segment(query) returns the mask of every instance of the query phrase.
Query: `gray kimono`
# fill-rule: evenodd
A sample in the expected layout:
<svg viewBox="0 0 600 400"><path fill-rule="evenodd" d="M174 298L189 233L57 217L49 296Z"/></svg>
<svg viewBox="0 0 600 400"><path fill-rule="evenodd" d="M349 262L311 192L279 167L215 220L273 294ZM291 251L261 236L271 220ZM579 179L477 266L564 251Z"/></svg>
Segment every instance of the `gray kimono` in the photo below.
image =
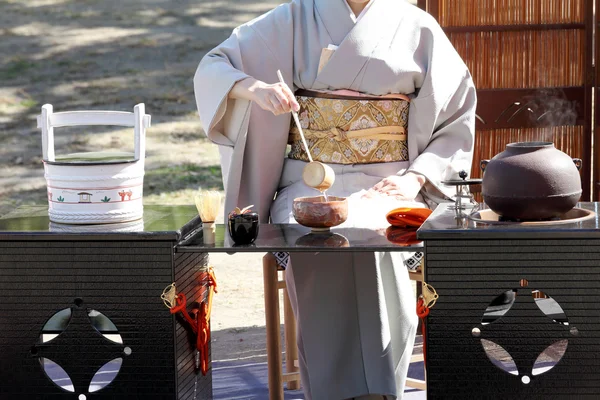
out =
<svg viewBox="0 0 600 400"><path fill-rule="evenodd" d="M225 214L237 206L255 205L263 222L293 222L283 200L273 201L275 194L289 192L292 198L303 190L298 184L297 168L284 160L290 122L290 115L275 116L246 101L227 98L235 82L250 76L268 83L276 82L278 68L290 87L318 90L349 89L374 95L401 93L411 97L408 131L409 162L376 166L358 166L368 171L352 169L346 172L362 174L363 181L346 176L355 186L343 195L351 195L386 176L414 171L425 176L428 181L417 201L452 196L452 189L441 184L442 180L455 178L460 169L470 170L474 140L476 95L469 71L435 20L424 12L402 0L374 0L357 23L350 17L345 0L295 0L235 29L231 36L202 59L194 79L196 97L201 123L207 135L220 148L226 196ZM290 293L298 322L301 374L307 399L346 399L372 393L401 398L416 327L415 301L405 267L396 260L400 253L386 254L360 253L346 256L302 254L292 258L293 266L288 274ZM339 46L322 69L318 69L322 50L330 45ZM343 171L336 175L336 180L345 179Z"/></svg>

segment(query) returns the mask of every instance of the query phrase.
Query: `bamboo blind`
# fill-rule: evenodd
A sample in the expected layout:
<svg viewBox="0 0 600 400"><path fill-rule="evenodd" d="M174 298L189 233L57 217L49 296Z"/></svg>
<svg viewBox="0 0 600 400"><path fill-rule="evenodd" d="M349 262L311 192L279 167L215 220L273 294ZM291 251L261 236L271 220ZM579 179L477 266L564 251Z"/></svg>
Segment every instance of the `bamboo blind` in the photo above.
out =
<svg viewBox="0 0 600 400"><path fill-rule="evenodd" d="M439 0L439 21L442 26L471 26L494 25L535 24L584 23L584 0Z"/></svg>
<svg viewBox="0 0 600 400"><path fill-rule="evenodd" d="M567 30L481 32L449 33L448 37L469 68L478 89L519 88L529 88L583 85L585 64L585 31L577 29Z"/></svg>

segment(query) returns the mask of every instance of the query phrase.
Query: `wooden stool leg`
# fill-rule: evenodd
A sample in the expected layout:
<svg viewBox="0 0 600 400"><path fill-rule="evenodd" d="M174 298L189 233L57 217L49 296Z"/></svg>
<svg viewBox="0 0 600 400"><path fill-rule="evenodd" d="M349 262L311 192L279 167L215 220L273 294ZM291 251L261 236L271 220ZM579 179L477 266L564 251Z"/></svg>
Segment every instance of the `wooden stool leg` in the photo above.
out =
<svg viewBox="0 0 600 400"><path fill-rule="evenodd" d="M424 273L424 260L421 260L420 266L414 271L409 271L409 279L416 281L416 295L418 300L423 291ZM407 378L404 386L414 388L421 390L426 390L426 380L419 380L411 378ZM411 359L411 363L416 362L424 362L424 358L422 354L418 355L413 355ZM423 337L423 341L425 341L426 337ZM426 377L426 371L424 371L425 375ZM420 325L423 322L419 322Z"/></svg>
<svg viewBox="0 0 600 400"><path fill-rule="evenodd" d="M284 305L284 328L285 336L286 358L286 371L288 376L291 376L291 374L296 373L297 380L287 380L287 390L300 390L299 369L295 364L296 360L298 360L298 350L296 336L296 323L288 293L285 287L283 291ZM285 283L285 270L283 276Z"/></svg>
<svg viewBox="0 0 600 400"><path fill-rule="evenodd" d="M263 259L264 294L265 304L266 329L268 376L269 396L270 400L284 400L283 388L282 363L280 335L279 299L278 282L277 264L274 256L269 253Z"/></svg>

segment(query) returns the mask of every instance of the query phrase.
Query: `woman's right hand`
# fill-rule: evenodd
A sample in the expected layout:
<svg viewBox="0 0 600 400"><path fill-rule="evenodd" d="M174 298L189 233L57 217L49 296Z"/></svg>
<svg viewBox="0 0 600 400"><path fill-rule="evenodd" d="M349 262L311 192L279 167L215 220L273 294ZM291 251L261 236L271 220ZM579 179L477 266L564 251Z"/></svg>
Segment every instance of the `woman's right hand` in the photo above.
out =
<svg viewBox="0 0 600 400"><path fill-rule="evenodd" d="M275 116L293 111L298 111L300 107L296 100L294 95L287 85L282 83L269 84L252 78L247 78L236 83L230 93L231 97L242 98L253 101L263 109L272 112Z"/></svg>

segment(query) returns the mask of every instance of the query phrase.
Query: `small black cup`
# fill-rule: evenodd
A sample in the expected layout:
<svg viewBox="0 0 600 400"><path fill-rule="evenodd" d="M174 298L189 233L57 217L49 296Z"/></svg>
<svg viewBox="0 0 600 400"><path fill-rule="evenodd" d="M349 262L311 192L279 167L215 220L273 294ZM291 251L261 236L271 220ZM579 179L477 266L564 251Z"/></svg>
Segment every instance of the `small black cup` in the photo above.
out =
<svg viewBox="0 0 600 400"><path fill-rule="evenodd" d="M229 235L236 244L241 245L249 244L254 242L258 235L259 229L259 218L258 213L252 212L254 213L247 213L229 216L228 225Z"/></svg>

